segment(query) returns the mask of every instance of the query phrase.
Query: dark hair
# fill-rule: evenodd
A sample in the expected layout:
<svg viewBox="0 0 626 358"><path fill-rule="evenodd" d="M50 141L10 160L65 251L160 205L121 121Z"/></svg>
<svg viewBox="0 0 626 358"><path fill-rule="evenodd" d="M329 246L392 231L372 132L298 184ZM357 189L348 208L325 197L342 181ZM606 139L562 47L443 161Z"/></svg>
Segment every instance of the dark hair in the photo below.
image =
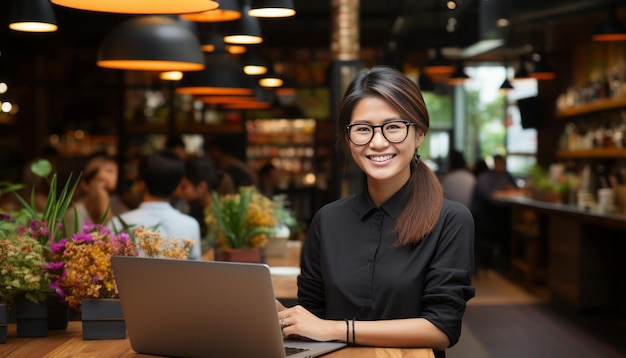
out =
<svg viewBox="0 0 626 358"><path fill-rule="evenodd" d="M113 163L117 165L117 161L113 157L109 155L104 152L96 152L88 156L86 163L84 167L84 172L82 176L82 180L87 183L88 183L96 177L102 167L106 163Z"/></svg>
<svg viewBox="0 0 626 358"><path fill-rule="evenodd" d="M344 128L350 123L353 110L360 100L370 97L377 97L383 99L400 114L401 118L408 120L415 124L416 130L425 134L429 129L429 115L423 97L416 83L396 69L386 66L375 66L369 70L360 72L348 87L339 107L338 118L338 133L345 133L338 137L344 146L348 146L347 133ZM403 245L415 244L433 230L439 218L443 202L443 191L438 179L431 169L421 161L413 166L407 195L408 201L396 224L396 230L398 234L398 244Z"/></svg>
<svg viewBox="0 0 626 358"><path fill-rule="evenodd" d="M457 150L453 150L450 154L449 159L449 171L466 168L467 166L466 160L461 152Z"/></svg>
<svg viewBox="0 0 626 358"><path fill-rule="evenodd" d="M182 159L172 151L168 150L164 150L155 152L146 157L142 158L139 164L139 174L141 179L145 184L147 191L152 195L158 198L168 198L173 194L183 177L184 173L184 163Z"/></svg>
<svg viewBox="0 0 626 358"><path fill-rule="evenodd" d="M198 157L192 157L187 159L185 163L185 172L184 176L195 186L202 182L206 182L210 190L217 190L220 180L220 176L212 162L209 158L202 156Z"/></svg>
<svg viewBox="0 0 626 358"><path fill-rule="evenodd" d="M185 148L185 143L181 136L175 136L171 135L173 136L168 136L165 143L165 148L168 149L173 149L179 147Z"/></svg>
<svg viewBox="0 0 626 358"><path fill-rule="evenodd" d="M269 163L266 163L268 164L264 164L259 170L258 173L259 177L262 177L271 173L276 170L276 168L273 164Z"/></svg>

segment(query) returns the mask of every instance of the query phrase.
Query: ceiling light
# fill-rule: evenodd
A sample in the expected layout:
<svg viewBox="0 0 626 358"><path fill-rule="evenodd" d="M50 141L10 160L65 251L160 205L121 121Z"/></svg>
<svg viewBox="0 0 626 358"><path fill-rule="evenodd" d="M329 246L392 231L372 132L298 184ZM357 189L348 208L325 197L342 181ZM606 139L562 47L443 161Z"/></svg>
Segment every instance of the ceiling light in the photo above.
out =
<svg viewBox="0 0 626 358"><path fill-rule="evenodd" d="M182 79L183 77L183 72L179 71L168 71L164 72L161 72L158 77L162 80L171 81L178 81Z"/></svg>
<svg viewBox="0 0 626 358"><path fill-rule="evenodd" d="M593 41L626 41L626 28L620 21L617 17L616 6L615 2L611 2L608 9L607 16L604 21L600 23L592 37Z"/></svg>
<svg viewBox="0 0 626 358"><path fill-rule="evenodd" d="M470 78L464 71L464 66L462 65L458 65L455 70L448 79L447 82L450 85L461 85L465 83L466 81L470 79Z"/></svg>
<svg viewBox="0 0 626 358"><path fill-rule="evenodd" d="M106 37L99 49L97 59L97 65L106 68L133 70L164 71L197 71L205 68L199 42L194 34L177 21L165 16L142 16L125 21L113 29Z"/></svg>
<svg viewBox="0 0 626 358"><path fill-rule="evenodd" d="M17 0L13 5L9 19L9 28L15 31L30 32L53 32L57 31L56 18L50 2L47 0Z"/></svg>
<svg viewBox="0 0 626 358"><path fill-rule="evenodd" d="M242 45L229 45L225 46L227 52L234 55L243 54L247 52L247 47Z"/></svg>
<svg viewBox="0 0 626 358"><path fill-rule="evenodd" d="M441 51L441 48L437 48L435 51L434 57L432 57L424 68L424 72L429 75L433 75L450 74L455 71L455 67L444 57Z"/></svg>
<svg viewBox="0 0 626 358"><path fill-rule="evenodd" d="M253 93L248 77L243 72L240 63L233 58L233 56L223 51L213 53L205 54L205 70L186 73L176 89L176 93L198 95L248 95Z"/></svg>
<svg viewBox="0 0 626 358"><path fill-rule="evenodd" d="M174 1L170 0L49 0L54 4L77 9L90 11L116 13L137 14L176 14L200 12L216 9L221 4L216 1L206 0L178 0Z"/></svg>
<svg viewBox="0 0 626 358"><path fill-rule="evenodd" d="M239 4L237 0L219 0L219 7L215 9L207 11L195 13L181 14L180 17L185 19L185 20L197 22L224 22L237 20L242 16Z"/></svg>
<svg viewBox="0 0 626 358"><path fill-rule="evenodd" d="M277 88L282 86L284 82L275 72L272 67L273 66L268 66L268 70L265 74L261 76L258 82L258 83L261 87L268 88Z"/></svg>
<svg viewBox="0 0 626 358"><path fill-rule="evenodd" d="M513 86L511 83L508 79L509 78L505 78L499 89L502 92L507 93L515 88Z"/></svg>
<svg viewBox="0 0 626 358"><path fill-rule="evenodd" d="M257 48L251 48L247 53L244 59L243 69L244 73L251 76L262 75L268 72L266 63L259 53Z"/></svg>
<svg viewBox="0 0 626 358"><path fill-rule="evenodd" d="M242 6L242 17L239 19L231 23L230 29L226 30L223 39L224 43L247 45L263 43L261 28L258 18L248 15L249 6Z"/></svg>
<svg viewBox="0 0 626 358"><path fill-rule="evenodd" d="M529 76L538 80L551 80L555 78L556 74L549 65L545 59L545 56L535 52L532 56L534 66L533 70L529 74Z"/></svg>
<svg viewBox="0 0 626 358"><path fill-rule="evenodd" d="M296 12L293 4L293 0L252 0L250 9L248 12L249 15L255 17L270 18L274 18L287 17L294 16Z"/></svg>

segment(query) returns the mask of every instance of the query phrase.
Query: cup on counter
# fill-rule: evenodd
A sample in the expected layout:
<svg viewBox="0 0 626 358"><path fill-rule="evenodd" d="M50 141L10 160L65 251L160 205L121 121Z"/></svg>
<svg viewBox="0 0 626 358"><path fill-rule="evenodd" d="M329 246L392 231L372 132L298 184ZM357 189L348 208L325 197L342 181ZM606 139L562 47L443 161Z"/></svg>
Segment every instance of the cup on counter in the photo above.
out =
<svg viewBox="0 0 626 358"><path fill-rule="evenodd" d="M597 198L598 196L597 203L597 210L602 213L609 213L615 211L615 191L611 188L602 188L598 189Z"/></svg>
<svg viewBox="0 0 626 358"><path fill-rule="evenodd" d="M594 207L595 206L594 195L591 193L583 190L579 190L578 192L577 190L577 204L578 208L583 209L590 209Z"/></svg>

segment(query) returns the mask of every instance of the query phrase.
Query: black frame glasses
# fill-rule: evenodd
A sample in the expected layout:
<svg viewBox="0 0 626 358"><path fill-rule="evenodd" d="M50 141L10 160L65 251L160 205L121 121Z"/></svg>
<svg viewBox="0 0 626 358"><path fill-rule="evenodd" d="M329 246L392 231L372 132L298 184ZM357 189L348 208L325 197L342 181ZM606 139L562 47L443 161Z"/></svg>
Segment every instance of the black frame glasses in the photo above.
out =
<svg viewBox="0 0 626 358"><path fill-rule="evenodd" d="M400 120L394 120L381 124L383 125L374 125L363 123L355 123L346 125L346 131L349 141L355 145L361 146L369 144L374 137L376 128L381 128L381 133L387 142L396 144L404 142L408 136L409 128L416 124L410 121ZM406 130L401 140L391 140L388 138L389 132L394 130L393 125L396 125L400 123L406 125ZM351 130L356 127L357 128L369 129L371 134L368 140L363 142L357 140L355 143L355 139L352 136L352 134L360 132Z"/></svg>

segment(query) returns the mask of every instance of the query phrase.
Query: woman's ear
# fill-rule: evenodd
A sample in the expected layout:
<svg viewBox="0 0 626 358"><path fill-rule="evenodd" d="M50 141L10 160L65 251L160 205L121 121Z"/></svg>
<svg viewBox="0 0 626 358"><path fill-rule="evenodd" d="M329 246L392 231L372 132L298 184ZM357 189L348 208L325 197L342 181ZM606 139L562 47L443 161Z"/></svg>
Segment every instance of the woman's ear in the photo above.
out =
<svg viewBox="0 0 626 358"><path fill-rule="evenodd" d="M416 131L416 150L420 147L423 141L425 136L423 132L419 131Z"/></svg>

